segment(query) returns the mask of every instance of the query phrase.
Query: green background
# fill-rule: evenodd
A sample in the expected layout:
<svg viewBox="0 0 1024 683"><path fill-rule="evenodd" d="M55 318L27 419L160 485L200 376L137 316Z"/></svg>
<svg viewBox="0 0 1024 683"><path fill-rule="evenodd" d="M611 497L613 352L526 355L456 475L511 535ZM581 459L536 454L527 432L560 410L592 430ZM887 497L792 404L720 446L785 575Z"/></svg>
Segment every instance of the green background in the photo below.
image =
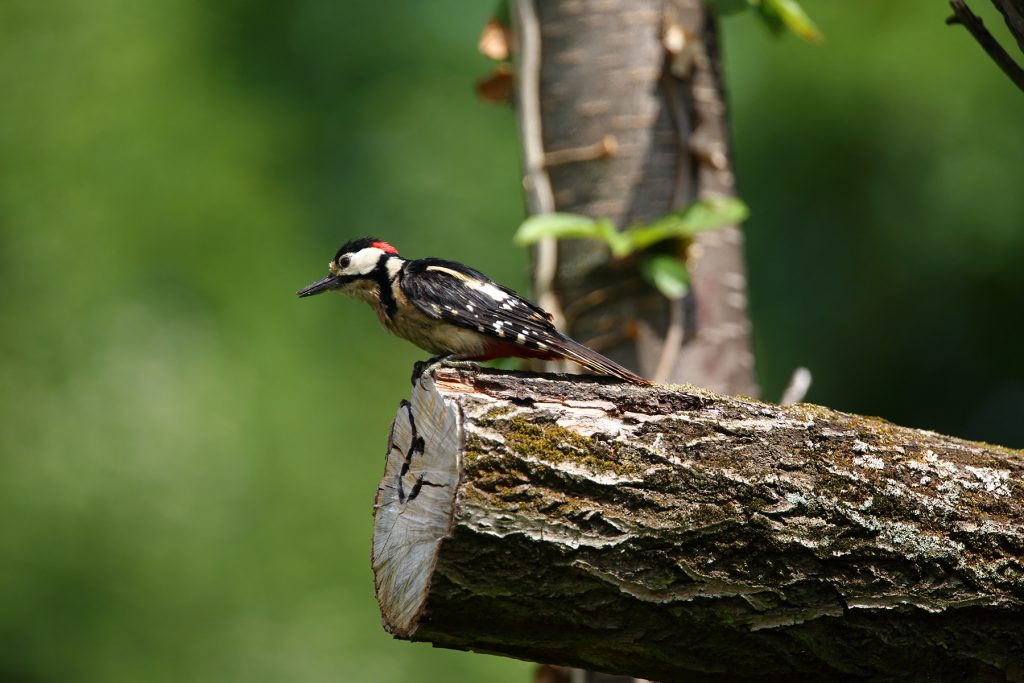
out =
<svg viewBox="0 0 1024 683"><path fill-rule="evenodd" d="M437 255L469 262L509 285L526 289L526 257L509 239L523 214L513 113L475 100L472 84L491 67L474 49L490 3L444 0L429 3L223 0L3 0L0 7L0 680L6 683L181 681L527 681L529 664L393 641L381 630L368 561L372 502L390 420L421 352L384 334L368 310L338 297L297 301L293 292L321 275L339 243L368 233L387 238L410 256ZM770 36L752 17L729 17L724 25L740 187L753 212L748 225L750 282L759 370L767 399L777 397L795 365L813 369L812 401L973 438L1024 447L1024 364L1022 360L1024 217L1024 100L961 28L945 27L946 3L935 0L806 1L829 40L824 48Z"/></svg>

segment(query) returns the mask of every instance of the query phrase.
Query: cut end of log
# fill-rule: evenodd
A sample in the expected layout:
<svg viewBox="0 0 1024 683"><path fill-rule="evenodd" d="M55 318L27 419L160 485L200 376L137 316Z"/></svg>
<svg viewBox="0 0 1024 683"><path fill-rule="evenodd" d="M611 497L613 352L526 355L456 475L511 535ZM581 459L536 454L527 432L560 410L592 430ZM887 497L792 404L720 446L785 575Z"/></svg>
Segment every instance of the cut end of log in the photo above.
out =
<svg viewBox="0 0 1024 683"><path fill-rule="evenodd" d="M441 541L449 533L455 492L460 470L460 417L456 407L443 402L435 390L433 379L425 376L414 388L411 401L402 401L389 438L385 472L376 494L372 560L376 591L385 628L399 638L411 636L424 605Z"/></svg>
<svg viewBox="0 0 1024 683"><path fill-rule="evenodd" d="M499 371L477 374L436 367L415 385L410 400L401 402L390 432L384 475L378 487L375 503L372 560L376 593L385 630L399 638L413 639L423 616L442 543L451 533L462 471L465 441L463 426L465 402L459 400L473 395L481 378L511 376L517 374ZM613 378L595 377L584 380L575 375L569 382L553 375L522 375L545 385L571 387L605 386L608 390L628 394L636 391L637 387ZM483 413L496 406L489 401L473 401L473 409Z"/></svg>

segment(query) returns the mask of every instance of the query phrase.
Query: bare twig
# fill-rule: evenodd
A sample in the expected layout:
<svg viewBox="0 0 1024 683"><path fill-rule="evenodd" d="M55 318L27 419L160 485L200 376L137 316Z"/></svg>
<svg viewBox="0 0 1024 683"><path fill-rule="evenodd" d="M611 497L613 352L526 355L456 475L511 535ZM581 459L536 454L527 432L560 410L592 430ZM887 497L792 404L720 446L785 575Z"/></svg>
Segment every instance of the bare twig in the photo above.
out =
<svg viewBox="0 0 1024 683"><path fill-rule="evenodd" d="M663 16L663 45L666 50L666 61L663 67L661 84L665 91L665 99L669 105L669 114L673 124L677 153L671 207L677 209L690 201L694 182L688 149L688 140L692 126L688 112L683 107L677 92L675 78L689 78L689 69L695 53L689 45L685 31L674 19L669 12ZM665 382L670 376L681 354L684 340L685 320L684 303L682 299L667 300L669 311L668 327L660 351L653 378L655 382Z"/></svg>
<svg viewBox="0 0 1024 683"><path fill-rule="evenodd" d="M571 327L575 320L594 309L605 305L612 300L634 296L643 284L643 281L638 278L627 278L606 286L591 290L567 303L564 309L564 313L567 324Z"/></svg>
<svg viewBox="0 0 1024 683"><path fill-rule="evenodd" d="M679 352L684 340L685 317L684 312L684 301L682 297L677 297L668 300L669 306L669 317L668 326L657 364L652 378L655 383L663 383L669 378L679 357Z"/></svg>
<svg viewBox="0 0 1024 683"><path fill-rule="evenodd" d="M1024 53L1024 0L992 0L993 3L1003 16L1007 26L1011 33L1014 37L1022 53Z"/></svg>
<svg viewBox="0 0 1024 683"><path fill-rule="evenodd" d="M618 149L618 143L616 137L610 134L604 136L594 144L585 146L551 151L544 153L544 164L546 168L564 164L599 159L614 155Z"/></svg>
<svg viewBox="0 0 1024 683"><path fill-rule="evenodd" d="M1020 90L1024 91L1024 68L1017 64L996 40L984 25L982 19L971 11L963 0L950 0L950 5L954 14L945 21L949 25L959 24L964 26L981 46L1004 72L1017 86Z"/></svg>
<svg viewBox="0 0 1024 683"><path fill-rule="evenodd" d="M803 401L812 383L812 374L806 367L798 367L794 371L789 382L780 399L779 404L783 406L789 406Z"/></svg>

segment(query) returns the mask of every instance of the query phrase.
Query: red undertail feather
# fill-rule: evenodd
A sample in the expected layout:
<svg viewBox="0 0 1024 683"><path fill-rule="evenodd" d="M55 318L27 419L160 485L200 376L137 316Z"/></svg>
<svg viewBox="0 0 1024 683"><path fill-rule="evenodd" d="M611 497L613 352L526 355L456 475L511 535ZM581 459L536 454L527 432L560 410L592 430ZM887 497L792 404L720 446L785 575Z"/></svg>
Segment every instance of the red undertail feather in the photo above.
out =
<svg viewBox="0 0 1024 683"><path fill-rule="evenodd" d="M511 343L500 343L489 345L482 354L467 359L467 360L484 361L502 358L520 358L529 359L552 360L559 358L561 355L548 351L544 351L525 348Z"/></svg>
<svg viewBox="0 0 1024 683"><path fill-rule="evenodd" d="M563 338L558 342L561 348L544 350L527 348L508 342L490 344L483 353L467 360L483 361L509 357L546 360L566 359L594 372L619 378L634 384L651 385L650 381L632 372L591 349L568 338Z"/></svg>

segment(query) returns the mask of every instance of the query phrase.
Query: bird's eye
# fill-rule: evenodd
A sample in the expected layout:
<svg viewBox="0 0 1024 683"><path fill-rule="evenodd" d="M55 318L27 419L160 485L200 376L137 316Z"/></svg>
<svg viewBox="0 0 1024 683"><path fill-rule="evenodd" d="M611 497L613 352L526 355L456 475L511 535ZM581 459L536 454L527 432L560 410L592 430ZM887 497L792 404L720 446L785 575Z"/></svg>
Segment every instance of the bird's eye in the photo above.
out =
<svg viewBox="0 0 1024 683"><path fill-rule="evenodd" d="M338 261L338 266L342 269L347 268L350 264L350 260L351 260L349 256L342 256Z"/></svg>

